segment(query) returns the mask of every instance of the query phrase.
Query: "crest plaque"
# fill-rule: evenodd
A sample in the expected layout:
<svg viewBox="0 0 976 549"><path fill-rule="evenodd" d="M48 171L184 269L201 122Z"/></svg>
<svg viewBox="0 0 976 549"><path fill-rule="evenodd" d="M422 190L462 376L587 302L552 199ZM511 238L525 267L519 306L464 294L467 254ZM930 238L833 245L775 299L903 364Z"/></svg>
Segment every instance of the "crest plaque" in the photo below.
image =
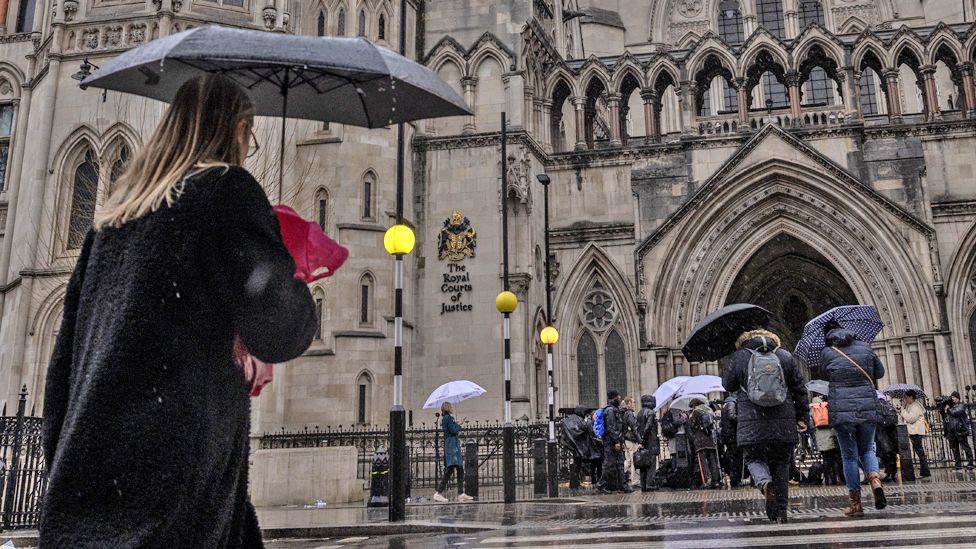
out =
<svg viewBox="0 0 976 549"><path fill-rule="evenodd" d="M454 210L450 218L444 221L444 225L440 232L438 245L439 259L451 262L460 262L469 257L473 258L476 245L476 232L471 226L470 220L462 215L459 210Z"/></svg>

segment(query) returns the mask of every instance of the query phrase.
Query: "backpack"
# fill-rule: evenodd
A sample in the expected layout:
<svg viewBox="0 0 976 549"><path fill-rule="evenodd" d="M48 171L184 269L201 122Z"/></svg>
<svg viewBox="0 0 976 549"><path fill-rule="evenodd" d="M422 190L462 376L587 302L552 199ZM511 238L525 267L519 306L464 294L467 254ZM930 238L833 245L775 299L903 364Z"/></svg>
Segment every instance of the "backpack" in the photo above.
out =
<svg viewBox="0 0 976 549"><path fill-rule="evenodd" d="M703 432L707 435L711 434L714 428L714 424L711 420L710 414L706 414L705 412L698 410L694 410L692 417L692 427L696 430Z"/></svg>
<svg viewBox="0 0 976 549"><path fill-rule="evenodd" d="M815 427L829 427L828 402L820 402L818 403L811 403L810 407Z"/></svg>
<svg viewBox="0 0 976 549"><path fill-rule="evenodd" d="M599 408L596 412L594 419L594 432L598 438L602 439L604 435L605 431L604 420L604 408Z"/></svg>
<svg viewBox="0 0 976 549"><path fill-rule="evenodd" d="M679 426L676 424L673 413L670 409L662 418L660 423L661 427L661 434L666 438L672 438L676 436L679 430Z"/></svg>
<svg viewBox="0 0 976 549"><path fill-rule="evenodd" d="M895 427L898 423L898 415L893 405L888 400L879 400L881 415L881 426L886 427Z"/></svg>
<svg viewBox="0 0 976 549"><path fill-rule="evenodd" d="M764 407L773 407L781 405L786 401L788 393L784 372L779 358L774 351L753 350L748 349L752 355L747 367L748 376L747 383L747 396L752 403ZM759 349L767 348L764 346Z"/></svg>

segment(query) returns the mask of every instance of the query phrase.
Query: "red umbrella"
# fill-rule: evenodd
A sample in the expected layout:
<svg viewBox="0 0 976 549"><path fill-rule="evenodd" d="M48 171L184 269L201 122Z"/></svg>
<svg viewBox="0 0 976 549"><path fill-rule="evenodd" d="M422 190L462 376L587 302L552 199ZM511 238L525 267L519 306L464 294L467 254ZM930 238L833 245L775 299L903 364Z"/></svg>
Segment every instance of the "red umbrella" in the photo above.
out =
<svg viewBox="0 0 976 549"><path fill-rule="evenodd" d="M316 223L305 220L290 207L283 205L278 205L273 208L278 218L283 242L296 263L296 272L295 277L307 283L331 276L348 259L349 251L328 237Z"/></svg>

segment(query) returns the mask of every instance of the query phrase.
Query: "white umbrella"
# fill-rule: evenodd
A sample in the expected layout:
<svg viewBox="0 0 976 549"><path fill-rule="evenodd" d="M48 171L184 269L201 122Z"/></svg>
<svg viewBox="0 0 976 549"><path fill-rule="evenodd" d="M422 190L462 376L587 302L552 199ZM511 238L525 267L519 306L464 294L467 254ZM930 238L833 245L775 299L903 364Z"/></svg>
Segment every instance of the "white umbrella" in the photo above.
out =
<svg viewBox="0 0 976 549"><path fill-rule="evenodd" d="M685 410L690 410L692 401L699 400L707 404L708 398L702 394L687 394L682 396L681 396L672 401L670 406L672 409Z"/></svg>
<svg viewBox="0 0 976 549"><path fill-rule="evenodd" d="M692 377L686 381L681 386L675 396L682 396L688 394L706 394L714 392L725 392L725 388L723 387L721 378L714 375L701 375Z"/></svg>
<svg viewBox="0 0 976 549"><path fill-rule="evenodd" d="M438 408L447 402L454 404L458 403L467 399L479 396L486 392L482 387L470 381L464 380L447 382L436 389L431 393L423 407L425 409L434 409Z"/></svg>
<svg viewBox="0 0 976 549"><path fill-rule="evenodd" d="M655 411L661 409L675 394L679 390L683 383L690 379L690 376L678 376L663 382L654 393L654 396L656 400L656 406Z"/></svg>

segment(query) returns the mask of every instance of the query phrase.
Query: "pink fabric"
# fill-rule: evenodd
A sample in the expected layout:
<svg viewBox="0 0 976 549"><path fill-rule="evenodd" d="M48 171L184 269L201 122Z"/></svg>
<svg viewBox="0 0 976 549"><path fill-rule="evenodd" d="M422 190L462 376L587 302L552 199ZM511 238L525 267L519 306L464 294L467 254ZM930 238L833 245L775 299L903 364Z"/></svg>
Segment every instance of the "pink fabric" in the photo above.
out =
<svg viewBox="0 0 976 549"><path fill-rule="evenodd" d="M282 238L285 245L296 264L295 278L307 283L331 276L345 262L349 255L349 251L328 237L317 224L303 219L290 206L278 205L273 207L279 222ZM272 382L274 365L266 363L251 355L239 337L235 336L233 354L235 364L241 369L250 388L250 396L255 397L259 395L264 386Z"/></svg>

